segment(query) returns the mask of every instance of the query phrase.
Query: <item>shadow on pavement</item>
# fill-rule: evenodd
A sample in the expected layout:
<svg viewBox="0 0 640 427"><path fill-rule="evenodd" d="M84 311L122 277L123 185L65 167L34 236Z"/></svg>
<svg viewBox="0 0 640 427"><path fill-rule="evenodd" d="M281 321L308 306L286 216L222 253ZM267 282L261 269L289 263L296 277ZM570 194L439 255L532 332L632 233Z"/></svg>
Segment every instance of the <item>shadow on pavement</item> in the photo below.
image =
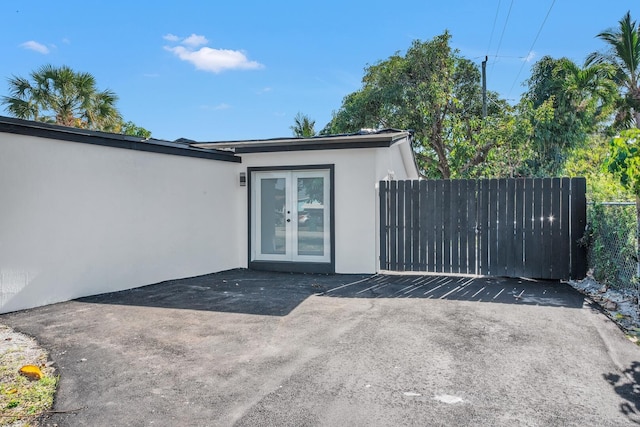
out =
<svg viewBox="0 0 640 427"><path fill-rule="evenodd" d="M620 404L620 412L624 414L630 421L636 424L640 424L640 361L634 361L628 368L623 371L623 376L616 373L603 374L604 379L613 387L615 392L626 401Z"/></svg>
<svg viewBox="0 0 640 427"><path fill-rule="evenodd" d="M566 284L555 281L536 281L521 279L495 278L478 278L428 275L323 275L265 272L236 269L223 272L190 278L173 280L124 291L97 295L78 299L79 302L213 311L275 316L284 316L288 314L311 295L345 298L418 298L549 306L582 308L583 296Z"/></svg>
<svg viewBox="0 0 640 427"><path fill-rule="evenodd" d="M189 278L172 280L128 290L81 298L76 301L91 303L156 307L178 309L201 310L275 316L285 316L310 296L347 283L369 277L368 275L326 275L264 272L241 269L235 269L222 272Z"/></svg>
<svg viewBox="0 0 640 427"><path fill-rule="evenodd" d="M469 277L426 275L397 275L377 275L361 281L328 290L322 295L337 297L360 298L421 298L531 305L567 307L572 308L581 308L583 304L583 296L568 285L557 281L494 277Z"/></svg>

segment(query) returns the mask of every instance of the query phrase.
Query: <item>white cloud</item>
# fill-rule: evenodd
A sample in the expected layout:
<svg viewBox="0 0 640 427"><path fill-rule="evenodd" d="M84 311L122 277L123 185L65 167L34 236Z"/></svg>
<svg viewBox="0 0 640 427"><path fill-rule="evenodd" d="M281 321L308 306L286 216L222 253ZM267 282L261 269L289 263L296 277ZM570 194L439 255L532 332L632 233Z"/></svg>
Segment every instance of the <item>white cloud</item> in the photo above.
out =
<svg viewBox="0 0 640 427"><path fill-rule="evenodd" d="M205 37L201 35L192 34L181 42L181 44L187 45L195 48L202 45L205 45L210 41Z"/></svg>
<svg viewBox="0 0 640 427"><path fill-rule="evenodd" d="M62 42L66 44L70 44L71 43L70 39L66 38L64 38L63 37Z"/></svg>
<svg viewBox="0 0 640 427"><path fill-rule="evenodd" d="M180 39L179 37L170 33L169 33L165 35L164 34L163 39L164 39L168 41L175 42L179 41Z"/></svg>
<svg viewBox="0 0 640 427"><path fill-rule="evenodd" d="M534 51L530 51L527 56L523 58L523 61L526 62L530 62L536 57L536 53Z"/></svg>
<svg viewBox="0 0 640 427"><path fill-rule="evenodd" d="M182 60L192 63L197 69L217 73L227 70L236 69L260 69L265 67L256 61L250 61L243 52L239 51L224 49L217 49L205 47L195 50L181 46L170 47L164 46L166 50L172 52Z"/></svg>
<svg viewBox="0 0 640 427"><path fill-rule="evenodd" d="M262 89L261 89L256 93L259 95L261 95L272 91L272 88L270 87L266 87Z"/></svg>
<svg viewBox="0 0 640 427"><path fill-rule="evenodd" d="M42 54L47 54L49 53L49 49L44 45L35 41L31 40L20 44L20 47L31 50L35 51Z"/></svg>

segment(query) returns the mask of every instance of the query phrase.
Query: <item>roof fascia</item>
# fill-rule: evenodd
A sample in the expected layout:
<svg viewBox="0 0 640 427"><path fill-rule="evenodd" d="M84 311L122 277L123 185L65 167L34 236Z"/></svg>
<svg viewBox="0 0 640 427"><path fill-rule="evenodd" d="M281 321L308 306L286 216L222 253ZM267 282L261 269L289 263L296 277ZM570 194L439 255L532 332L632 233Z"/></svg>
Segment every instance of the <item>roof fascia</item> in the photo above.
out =
<svg viewBox="0 0 640 427"><path fill-rule="evenodd" d="M402 131L400 132L358 135L346 135L308 138L284 138L261 140L233 141L223 142L196 143L191 145L194 147L212 149L225 149L234 150L237 154L244 153L289 151L320 150L388 147L401 140L410 136L409 132Z"/></svg>
<svg viewBox="0 0 640 427"><path fill-rule="evenodd" d="M205 150L186 145L157 140L148 140L138 137L79 129L5 117L0 117L0 132L82 143L156 153L239 163L241 158L228 151L212 150Z"/></svg>

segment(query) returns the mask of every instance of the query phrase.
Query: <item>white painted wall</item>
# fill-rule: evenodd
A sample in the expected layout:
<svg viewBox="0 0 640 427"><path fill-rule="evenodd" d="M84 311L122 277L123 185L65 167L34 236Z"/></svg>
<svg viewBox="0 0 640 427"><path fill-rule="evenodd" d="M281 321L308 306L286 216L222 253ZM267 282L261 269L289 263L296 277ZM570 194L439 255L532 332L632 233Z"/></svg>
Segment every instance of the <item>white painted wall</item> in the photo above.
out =
<svg viewBox="0 0 640 427"><path fill-rule="evenodd" d="M377 180L388 178L394 180L419 179L419 174L415 162L411 145L408 138L398 142L390 147L378 149L376 169L376 175L379 179Z"/></svg>
<svg viewBox="0 0 640 427"><path fill-rule="evenodd" d="M241 247L246 247L246 218L237 211L240 189L237 178L240 164L121 149L18 135L0 133L0 313L67 300L78 297L130 288L175 278L194 276L238 267L245 261Z"/></svg>
<svg viewBox="0 0 640 427"><path fill-rule="evenodd" d="M374 149L343 149L335 150L301 151L242 154L243 168L269 166L297 166L327 164L334 164L335 192L335 223L336 273L366 273L375 271L375 256L373 244L375 221L375 154ZM242 211L247 212L247 186L244 190ZM248 249L246 245L243 249L245 256L243 267L247 265ZM246 236L247 230L245 226L244 232ZM242 240L247 243L246 237Z"/></svg>
<svg viewBox="0 0 640 427"><path fill-rule="evenodd" d="M242 168L271 166L275 167L328 164L335 164L335 227L336 273L375 273L379 268L378 247L379 243L378 200L377 182L384 179L390 170L394 170L397 179L417 178L417 171L413 163L409 169L405 167L406 162L402 158L401 148L398 143L389 148L370 148L242 154ZM243 257L243 266L247 267L247 234L248 230L246 226L242 229L244 246L241 250ZM247 212L247 187L243 187L239 208L241 212Z"/></svg>
<svg viewBox="0 0 640 427"><path fill-rule="evenodd" d="M335 173L335 240L337 273L375 273L378 269L379 224L377 183L392 171L395 179L417 178L408 141L385 148L327 150L244 154L240 164L152 153L26 136L0 133L0 313L63 301L83 296L126 289L166 280L193 276L247 266L248 248L247 187L240 187L238 180L239 172L258 166L291 166L333 164Z"/></svg>

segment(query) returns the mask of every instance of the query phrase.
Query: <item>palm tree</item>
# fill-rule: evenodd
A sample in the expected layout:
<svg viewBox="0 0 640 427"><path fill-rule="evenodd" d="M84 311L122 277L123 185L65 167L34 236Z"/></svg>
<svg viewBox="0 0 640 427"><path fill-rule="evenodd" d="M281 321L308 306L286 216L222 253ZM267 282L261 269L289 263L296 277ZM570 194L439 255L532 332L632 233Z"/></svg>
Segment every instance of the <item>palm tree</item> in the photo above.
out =
<svg viewBox="0 0 640 427"><path fill-rule="evenodd" d="M608 29L596 36L609 44L609 50L604 53L593 53L587 59L587 64L594 63L609 63L613 65L616 71L615 78L618 85L624 89L624 97L618 106L617 122L635 123L636 128L640 129L640 28L637 23L631 19L629 10L620 21L618 28ZM637 134L629 130L614 138L609 166L610 172L618 173L620 169L626 177L634 162L632 157L637 154L637 150L632 153L630 147L637 143ZM640 281L640 188L631 186L636 198L637 244L637 276ZM625 178L621 181L630 188Z"/></svg>
<svg viewBox="0 0 640 427"><path fill-rule="evenodd" d="M613 106L617 98L618 93L614 78L616 70L612 65L604 63L591 65L586 65L583 69L571 61L564 61L561 65L564 76L564 80L562 83L562 89L572 108L578 113L584 115L590 113L592 123L588 123L588 125L593 125L607 118L611 114Z"/></svg>
<svg viewBox="0 0 640 427"><path fill-rule="evenodd" d="M595 52L588 56L586 61L587 65L606 63L613 65L615 72L615 81L626 92L623 101L618 106L617 122L627 121L628 123L635 122L636 127L640 129L640 26L632 19L628 11L619 22L618 27L608 29L598 34L597 37L607 43L609 48L606 52Z"/></svg>
<svg viewBox="0 0 640 427"><path fill-rule="evenodd" d="M299 112L294 119L295 123L290 128L293 132L294 136L308 138L312 137L316 135L314 128L315 124L315 121L310 119L308 116Z"/></svg>
<svg viewBox="0 0 640 427"><path fill-rule="evenodd" d="M2 101L9 113L18 118L53 123L65 126L77 127L95 130L115 130L123 120L115 106L118 97L111 90L98 91L94 77L90 73L76 72L66 66L56 67L49 65L45 65L38 70L30 73L31 81L25 78L16 76L9 78L9 90L10 96L3 96Z"/></svg>

